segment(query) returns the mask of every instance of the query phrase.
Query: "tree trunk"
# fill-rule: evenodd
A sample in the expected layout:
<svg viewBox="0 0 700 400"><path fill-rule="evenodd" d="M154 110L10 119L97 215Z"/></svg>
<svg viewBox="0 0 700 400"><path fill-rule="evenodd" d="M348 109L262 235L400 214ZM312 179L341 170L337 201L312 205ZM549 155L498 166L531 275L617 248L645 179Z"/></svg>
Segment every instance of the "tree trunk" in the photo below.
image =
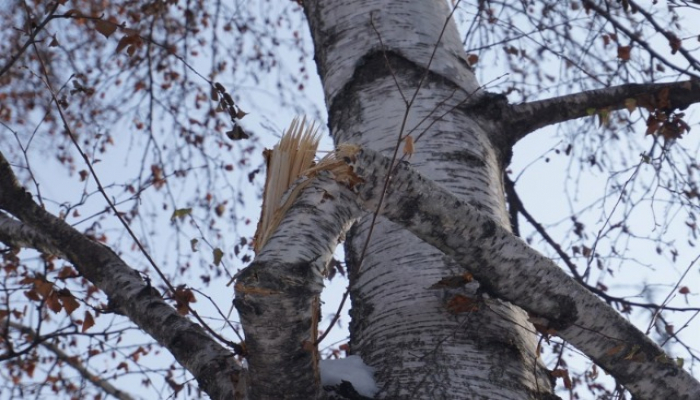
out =
<svg viewBox="0 0 700 400"><path fill-rule="evenodd" d="M196 313L197 324L175 310L151 284L110 250L42 209L18 183L8 163L0 152L0 241L14 247L28 247L65 258L110 299L105 311L123 314L170 351L197 380L201 389L216 399L328 398L320 383L317 344L318 303L327 261L351 222L373 209L394 221L368 215L348 234L347 253L353 304L351 330L352 351L377 370L376 378L382 398L555 399L549 374L538 360L535 331L531 319L578 348L640 399L700 399L700 383L629 322L564 273L554 263L511 234L504 203L503 172L513 144L529 132L542 126L588 115L590 108L621 109L630 98L657 96L664 89L663 99L679 107L700 101L700 88L696 81L618 86L512 106L502 97L482 92L469 67L445 1L395 0L367 1L307 0L303 3L310 23L329 110L331 128L337 143L351 142L362 146L326 159L295 188L298 200L289 202L280 225L252 264L237 276L235 301L246 336L244 345L229 342L212 331ZM246 355L248 370L234 360L234 354Z"/></svg>
<svg viewBox="0 0 700 400"><path fill-rule="evenodd" d="M496 146L491 137L499 134L498 126L480 118L479 105L485 97L466 62L457 31L445 1L304 1L315 44L317 61L329 109L330 125L336 143L351 142L391 155L399 145L399 137L410 135L416 145L410 163L425 176L443 185L468 203L489 216L503 228L509 229L502 179L506 152ZM462 398L517 399L547 398L552 392L550 379L537 358L535 330L523 311L499 300L488 300L464 313L464 299L475 298L480 287L476 282L456 287L434 287L444 278L461 275L465 272L441 252L419 240L402 228L382 218L373 224L370 215L351 230L346 247L348 266L351 270L352 322L350 327L352 351L376 369L376 379L383 398ZM368 234L371 238L363 257Z"/></svg>

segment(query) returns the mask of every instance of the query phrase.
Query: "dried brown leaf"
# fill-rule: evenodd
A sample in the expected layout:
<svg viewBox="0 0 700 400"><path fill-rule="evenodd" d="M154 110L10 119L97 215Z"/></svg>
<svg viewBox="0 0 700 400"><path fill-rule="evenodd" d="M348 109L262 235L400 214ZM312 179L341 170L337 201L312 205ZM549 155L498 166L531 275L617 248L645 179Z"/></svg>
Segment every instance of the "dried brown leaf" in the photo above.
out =
<svg viewBox="0 0 700 400"><path fill-rule="evenodd" d="M59 292L59 298L62 304L65 311L69 315L78 308L79 308L80 304L74 296L67 290Z"/></svg>
<svg viewBox="0 0 700 400"><path fill-rule="evenodd" d="M454 296L447 302L446 307L448 311L455 314L467 312L474 312L479 310L478 301L473 298L458 294Z"/></svg>
<svg viewBox="0 0 700 400"><path fill-rule="evenodd" d="M95 21L95 28L96 30L107 38L109 38L117 29L117 25L111 22L100 19L100 20Z"/></svg>
<svg viewBox="0 0 700 400"><path fill-rule="evenodd" d="M88 311L86 311L82 326L81 332L83 333L87 331L90 327L94 326L95 324L94 318L92 316Z"/></svg>
<svg viewBox="0 0 700 400"><path fill-rule="evenodd" d="M404 139L404 143L403 154L408 156L409 159L414 153L414 142L412 137L407 135Z"/></svg>
<svg viewBox="0 0 700 400"><path fill-rule="evenodd" d="M617 56L620 60L625 61L631 60L630 59L631 54L631 46L618 46L617 51Z"/></svg>

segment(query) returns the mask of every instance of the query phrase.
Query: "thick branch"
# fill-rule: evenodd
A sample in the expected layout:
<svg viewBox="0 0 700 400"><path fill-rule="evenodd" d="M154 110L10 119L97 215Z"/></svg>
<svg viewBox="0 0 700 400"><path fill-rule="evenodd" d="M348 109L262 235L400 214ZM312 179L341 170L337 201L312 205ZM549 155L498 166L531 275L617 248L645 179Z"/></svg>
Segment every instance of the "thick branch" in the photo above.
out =
<svg viewBox="0 0 700 400"><path fill-rule="evenodd" d="M208 335L201 327L181 315L163 300L158 291L143 280L138 272L127 265L111 249L88 238L61 220L47 212L33 201L32 196L19 185L10 166L0 152L0 208L13 215L34 230L42 232L48 242L45 248L59 249L81 274L106 293L113 308L127 317L171 352L177 361L187 369L197 380L201 389L215 399L233 399L235 391L233 382L242 379L241 372L231 353Z"/></svg>
<svg viewBox="0 0 700 400"><path fill-rule="evenodd" d="M414 171L407 163L401 163L392 170L388 159L370 150L362 150L351 164L366 183L355 187L366 210L375 210L385 178L391 170L392 181L381 210L384 216L403 226L425 241L440 249L471 272L487 293L510 302L524 309L537 318L538 322L575 346L611 374L638 399L700 399L700 383L668 357L661 348L610 307L573 280L551 260L543 256L490 219L443 188Z"/></svg>
<svg viewBox="0 0 700 400"><path fill-rule="evenodd" d="M629 84L594 90L511 106L504 111L503 120L505 127L505 131L513 144L528 134L542 127L578 118L589 116L592 109L597 111L605 109L609 111L625 108L627 99L634 99L637 105L641 106L647 104L657 102L667 95L661 93L668 89L667 99L669 103L669 108L676 109L684 109L690 105L700 102L700 81L689 80L685 82L645 84Z"/></svg>
<svg viewBox="0 0 700 400"><path fill-rule="evenodd" d="M324 394L319 381L318 356L316 344L319 315L319 299L327 266L341 236L362 212L355 200L355 195L325 175L315 178L286 213L278 228L251 265L242 271L235 286L236 296L234 303L239 313L246 340L247 359L251 376L259 377L250 383L250 396L255 399L315 399Z"/></svg>
<svg viewBox="0 0 700 400"><path fill-rule="evenodd" d="M366 148L353 157L343 154L337 158L351 160L354 171L365 181L353 187L366 211L376 211L384 186L384 180L391 170L392 181L382 204L382 214L446 253L475 276L486 293L508 301L528 311L538 324L568 341L610 373L639 399L673 398L690 400L700 398L700 384L664 353L662 349L611 308L572 279L552 261L446 190L402 163L390 170L390 160ZM258 383L253 398L275 398L282 390L292 388L295 395L315 396L317 385L310 376L315 350L307 345L314 336L315 299L320 285L319 266L328 258L337 237L356 215L354 199L332 181L314 181L290 210L285 220L253 265L238 279L236 303L245 326L252 372L268 374L276 367L299 372L297 378L314 385L313 389L305 392L287 377L272 375L274 383Z"/></svg>

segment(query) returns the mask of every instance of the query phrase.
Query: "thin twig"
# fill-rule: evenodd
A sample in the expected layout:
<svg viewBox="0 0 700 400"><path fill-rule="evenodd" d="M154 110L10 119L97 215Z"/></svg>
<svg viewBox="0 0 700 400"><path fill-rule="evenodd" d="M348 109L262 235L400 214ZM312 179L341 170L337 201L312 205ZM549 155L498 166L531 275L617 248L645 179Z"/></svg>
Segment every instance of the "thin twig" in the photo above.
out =
<svg viewBox="0 0 700 400"><path fill-rule="evenodd" d="M656 58L657 59L670 68L682 74L686 74L693 77L700 79L700 75L695 74L690 72L686 69L677 66L666 59L653 49L649 43L639 38L639 36L620 23L607 12L601 8L591 0L584 0L584 7L587 7L593 10L609 22L617 29L621 31L633 42L638 44L648 52L652 58ZM698 67L694 65L693 66L696 70Z"/></svg>
<svg viewBox="0 0 700 400"><path fill-rule="evenodd" d="M657 310L653 316L647 329L646 334L648 335L656 320L658 316L662 311L664 306L669 302L671 298L676 292L676 291L690 270L696 263L700 259L700 255L696 256L690 263L684 272L678 280L667 296L661 304L661 307Z"/></svg>
<svg viewBox="0 0 700 400"><path fill-rule="evenodd" d="M177 290L157 265L130 227L107 194L88 157L83 151L69 125L67 119L64 114L62 107L49 81L49 75L43 60L35 44L32 43L43 71L45 77L44 82L51 94L53 102L56 104L57 110L66 130L67 133L78 152L85 162L89 170L91 175L95 181L99 191L102 195L110 208L124 227L139 249L167 287L173 296ZM192 313L196 320L216 339L232 347L236 347L236 344L224 338L213 330L206 324L198 313L187 304L188 311Z"/></svg>
<svg viewBox="0 0 700 400"><path fill-rule="evenodd" d="M0 77L8 71L21 56L29 47L31 45L35 43L34 40L37 34L43 30L44 28L51 20L56 18L55 13L61 3L57 0L49 11L47 15L41 23L29 34L29 38L27 40L17 53L11 56L9 62L4 66L0 70Z"/></svg>

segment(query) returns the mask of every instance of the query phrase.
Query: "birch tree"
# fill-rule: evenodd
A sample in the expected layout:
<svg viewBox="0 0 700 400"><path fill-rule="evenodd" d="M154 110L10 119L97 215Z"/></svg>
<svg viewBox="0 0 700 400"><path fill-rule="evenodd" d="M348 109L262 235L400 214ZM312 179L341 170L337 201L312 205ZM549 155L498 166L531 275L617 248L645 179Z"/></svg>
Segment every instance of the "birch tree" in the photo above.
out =
<svg viewBox="0 0 700 400"><path fill-rule="evenodd" d="M352 302L349 351L375 370L376 398L556 399L555 383L564 369L549 370L540 356L543 338L560 337L603 369L637 399L693 399L700 396L700 384L679 362L609 305L622 302L587 284L584 274L561 257L570 272L517 237L518 203L506 172L516 143L538 129L576 119L594 117L606 124L615 110L645 109L647 134L671 145L691 129L681 111L700 101L699 63L672 31L658 27L673 53L683 56L688 65L677 82L637 82L512 104L505 94L491 92L474 74L481 66L475 54L466 52L454 17L459 5L440 1L387 0L366 2L306 0L302 6L310 28L336 150L305 171L276 208L278 222L251 264L235 275L235 304L245 336L240 341L221 336L195 312L191 288L172 284L149 257L149 262L164 283L163 292L115 251L45 210L18 180L5 156L0 157L0 240L11 249L28 248L69 261L80 276L104 293L108 301L100 310L123 315L169 351L209 397L253 399L364 398L351 383L325 388L320 377L319 300L335 249L344 240L349 283L348 294ZM627 0L619 4L586 1L575 6L610 22L618 32L661 62L671 66L655 48L625 27L620 18L630 7L650 21L656 21L647 9ZM75 296L54 286L45 275L35 274L22 277L42 306L70 312ZM211 80L212 91L234 123L244 116L224 87ZM61 110L65 105L48 81L52 102L68 135L77 144L77 134ZM84 369L81 376L97 382L104 393L129 399L128 390L101 381ZM41 335L14 323L9 305L2 313L4 332L18 328L27 338ZM91 168L95 161L80 151L114 215L121 215ZM141 47L140 36L128 31L118 44L124 49ZM617 59L628 62L633 46L617 44ZM238 141L249 135L236 124L228 133ZM477 2L475 14L492 12L488 2ZM175 209L173 219L187 216L192 210ZM21 356L6 344L8 358Z"/></svg>

